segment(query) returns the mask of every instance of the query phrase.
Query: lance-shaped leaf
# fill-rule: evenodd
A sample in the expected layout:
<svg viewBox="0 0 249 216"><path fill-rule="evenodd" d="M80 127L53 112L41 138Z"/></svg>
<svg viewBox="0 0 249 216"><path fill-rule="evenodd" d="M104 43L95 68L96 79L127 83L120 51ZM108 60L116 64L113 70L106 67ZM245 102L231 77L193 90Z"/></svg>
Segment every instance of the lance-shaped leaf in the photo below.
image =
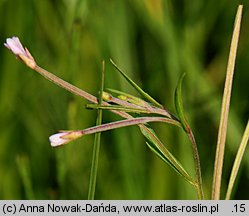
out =
<svg viewBox="0 0 249 216"><path fill-rule="evenodd" d="M143 135L147 138L147 142L146 143L151 150L161 159L177 172L180 176L184 177L185 180L191 184L195 186L196 186L196 182L195 181L187 172L183 167L181 164L168 150L161 142L155 133L152 129L144 125L139 125L141 131Z"/></svg>
<svg viewBox="0 0 249 216"><path fill-rule="evenodd" d="M121 74L138 92L145 98L152 103L157 106L161 108L163 108L163 106L153 98L147 93L138 86L131 78L127 75L116 65L112 59L110 59L110 61L113 65Z"/></svg>
<svg viewBox="0 0 249 216"><path fill-rule="evenodd" d="M182 82L185 75L185 72L180 78L177 85L175 92L175 105L176 111L178 115L180 121L184 130L185 130L188 134L190 129L187 121L185 115L183 106L182 93Z"/></svg>

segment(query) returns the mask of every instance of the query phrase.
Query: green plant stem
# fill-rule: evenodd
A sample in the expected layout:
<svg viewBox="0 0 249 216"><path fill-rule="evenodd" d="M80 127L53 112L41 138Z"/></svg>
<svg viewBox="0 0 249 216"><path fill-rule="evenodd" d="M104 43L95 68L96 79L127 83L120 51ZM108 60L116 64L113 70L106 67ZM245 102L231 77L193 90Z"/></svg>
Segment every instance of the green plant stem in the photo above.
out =
<svg viewBox="0 0 249 216"><path fill-rule="evenodd" d="M198 197L198 199L204 199L204 196L202 184L201 169L199 156L196 142L193 134L190 128L187 133L190 140L192 144L192 149L194 157L195 166L196 174L196 186Z"/></svg>
<svg viewBox="0 0 249 216"><path fill-rule="evenodd" d="M233 34L231 43L229 56L227 68L225 85L224 90L222 102L221 115L219 128L217 144L215 161L214 166L213 184L212 189L212 199L217 200L221 199L220 198L220 191L222 175L222 171L224 155L226 138L228 121L228 117L230 104L231 93L232 89L232 85L234 70L238 43L239 37L240 27L242 14L242 10L243 6L239 5L236 16Z"/></svg>
<svg viewBox="0 0 249 216"><path fill-rule="evenodd" d="M185 75L185 72L180 78L178 82L177 87L175 93L175 104L177 113L182 126L182 127L187 134L189 138L192 145L192 149L194 158L195 167L196 175L195 186L197 191L198 197L198 199L204 199L204 195L202 187L202 183L201 170L200 162L197 145L192 131L190 127L186 118L183 106L182 95L182 82Z"/></svg>
<svg viewBox="0 0 249 216"><path fill-rule="evenodd" d="M238 173L239 168L247 145L249 137L249 120L248 120L246 128L240 145L235 159L231 173L231 174L230 178L226 195L226 200L229 200L231 195L235 180Z"/></svg>
<svg viewBox="0 0 249 216"><path fill-rule="evenodd" d="M90 176L89 187L88 196L88 200L94 200L96 184L98 167L99 156L100 146L101 136L101 132L99 132L95 134L94 145L93 150L92 163ZM104 82L104 62L103 60L102 65L101 82L99 96L99 105L102 105L102 97ZM100 109L98 109L98 113L96 123L97 126L102 124L102 110Z"/></svg>
<svg viewBox="0 0 249 216"><path fill-rule="evenodd" d="M98 167L99 155L100 148L101 132L99 132L95 134L94 144L93 149L92 161L90 177L89 183L88 200L94 200L96 184ZM98 117L96 123L98 125L102 124L101 123L102 117L102 110L98 110Z"/></svg>

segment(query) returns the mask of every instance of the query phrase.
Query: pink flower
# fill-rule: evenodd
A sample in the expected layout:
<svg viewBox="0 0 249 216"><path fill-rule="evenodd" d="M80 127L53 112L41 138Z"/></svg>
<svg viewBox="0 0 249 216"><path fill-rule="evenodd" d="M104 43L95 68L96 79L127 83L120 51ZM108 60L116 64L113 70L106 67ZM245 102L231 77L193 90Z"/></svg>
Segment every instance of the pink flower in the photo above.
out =
<svg viewBox="0 0 249 216"><path fill-rule="evenodd" d="M71 131L67 132L60 132L56 134L51 135L49 138L50 142L52 147L55 147L63 145L80 137L83 135L81 131Z"/></svg>
<svg viewBox="0 0 249 216"><path fill-rule="evenodd" d="M25 55L27 56L26 52L23 47L18 37L14 37L10 38L7 38L6 43L3 44L9 49L16 55L21 55L19 54Z"/></svg>
<svg viewBox="0 0 249 216"><path fill-rule="evenodd" d="M6 43L4 43L4 46L8 48L12 53L16 55L16 57L20 59L23 62L29 67L33 69L35 68L36 64L35 60L34 59L26 47L24 48L21 43L18 37L13 37L11 38L7 38Z"/></svg>

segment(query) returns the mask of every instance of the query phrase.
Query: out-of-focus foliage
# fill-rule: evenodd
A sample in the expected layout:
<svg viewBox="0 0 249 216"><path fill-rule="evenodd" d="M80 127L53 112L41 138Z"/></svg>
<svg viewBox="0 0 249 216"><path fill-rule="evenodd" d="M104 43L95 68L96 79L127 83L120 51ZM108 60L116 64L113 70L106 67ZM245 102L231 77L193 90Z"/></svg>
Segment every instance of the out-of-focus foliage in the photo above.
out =
<svg viewBox="0 0 249 216"><path fill-rule="evenodd" d="M174 112L173 95L178 78L182 73L186 72L183 88L183 97L190 124L196 137L199 150L206 198L210 198L214 157L224 80L234 19L238 4L244 2L244 8L232 96L222 187L223 198L231 168L249 113L248 69L249 65L249 47L248 30L249 21L248 2L235 0L196 0L192 1L148 0L130 0L124 1L104 0L0 0L0 82L0 199L86 199L87 195L93 142L93 136L89 135L64 147L54 149L49 146L48 136L62 129L82 129L95 125L97 111L84 109L85 101L53 85L17 61L3 45L7 37L16 36L27 46L39 64L50 71L75 85L95 95L98 93L102 58L106 61L105 86L134 94L135 92L123 78L115 70L108 61L110 57L135 81L168 109ZM138 128L136 126L103 133L96 193L96 199L196 199L195 191L149 150ZM190 173L194 173L191 146L184 132L171 126L153 123L152 126L160 138ZM248 199L249 160L247 148L235 190L233 199ZM104 123L118 119L115 115L104 111Z"/></svg>

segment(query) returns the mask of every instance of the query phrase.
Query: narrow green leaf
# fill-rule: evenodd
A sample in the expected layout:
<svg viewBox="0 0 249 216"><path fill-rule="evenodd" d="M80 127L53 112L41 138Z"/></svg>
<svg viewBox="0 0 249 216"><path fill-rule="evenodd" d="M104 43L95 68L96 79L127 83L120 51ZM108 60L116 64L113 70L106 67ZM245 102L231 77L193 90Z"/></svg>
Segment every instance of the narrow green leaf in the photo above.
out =
<svg viewBox="0 0 249 216"><path fill-rule="evenodd" d="M125 79L138 91L142 96L155 105L161 108L162 108L164 107L153 98L138 86L131 78L127 75L116 65L112 59L110 59L110 61L114 67L118 70Z"/></svg>
<svg viewBox="0 0 249 216"><path fill-rule="evenodd" d="M90 177L89 184L88 196L88 200L93 200L95 196L95 192L97 177L98 166L99 156L100 146L101 136L101 132L99 132L95 134L95 136L93 150L92 161ZM102 97L104 86L104 68L105 64L103 60L102 62L101 81L100 86L100 90L99 94L98 103L100 105L102 105ZM100 108L97 113L97 117L96 124L97 126L102 124L102 111Z"/></svg>
<svg viewBox="0 0 249 216"><path fill-rule="evenodd" d="M183 73L178 82L175 92L175 103L176 111L178 115L178 116L183 128L186 132L189 132L189 126L186 119L183 106L182 95L182 82L185 75L185 73Z"/></svg>
<svg viewBox="0 0 249 216"><path fill-rule="evenodd" d="M230 178L226 195L226 200L229 200L231 195L235 180L237 176L238 172L242 159L243 156L249 139L249 120L248 120L246 128L244 132L243 137L238 150L233 166L231 173L231 174Z"/></svg>
<svg viewBox="0 0 249 216"><path fill-rule="evenodd" d="M179 161L173 156L161 142L152 129L144 125L139 125L141 131L143 135L147 138L147 142L146 143L151 150L161 159L166 163L181 176L188 182L193 185L196 186L196 182L195 181L187 172L183 167Z"/></svg>
<svg viewBox="0 0 249 216"><path fill-rule="evenodd" d="M223 160L224 156L226 138L228 121L228 117L230 105L230 101L232 88L233 77L236 57L237 50L239 38L240 29L242 14L243 5L239 5L236 16L232 38L230 48L228 63L227 67L225 84L222 101L221 114L219 128L217 144L216 150L216 154L214 168L213 182L212 191L212 199L216 199L214 200L220 199L220 191L222 175Z"/></svg>

